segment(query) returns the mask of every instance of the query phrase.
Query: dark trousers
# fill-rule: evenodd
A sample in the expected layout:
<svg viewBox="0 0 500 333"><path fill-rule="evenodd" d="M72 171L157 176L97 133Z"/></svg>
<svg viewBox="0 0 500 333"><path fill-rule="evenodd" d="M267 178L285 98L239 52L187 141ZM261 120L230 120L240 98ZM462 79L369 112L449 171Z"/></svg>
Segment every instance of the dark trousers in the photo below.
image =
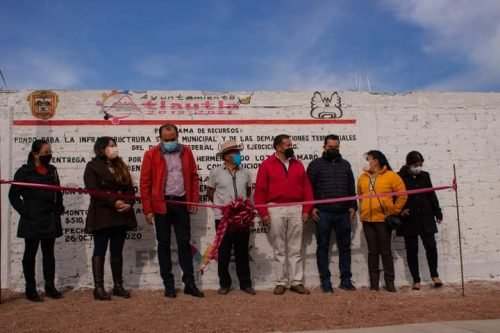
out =
<svg viewBox="0 0 500 333"><path fill-rule="evenodd" d="M157 243L157 250L160 269L160 274L163 280L165 287L170 288L174 286L174 277L172 273L172 266L170 245L172 225L175 233L178 249L178 257L180 266L183 272L182 282L187 283L194 283L194 273L192 259L190 223L190 217L186 205L171 204L167 204L167 214L155 214L155 224Z"/></svg>
<svg viewBox="0 0 500 333"><path fill-rule="evenodd" d="M227 229L218 250L218 275L221 288L230 288L232 283L231 277L229 273L229 264L230 262L232 249L234 248L237 275L240 285L240 289L248 288L252 286L249 263L249 242L250 234L249 230L243 231L230 232ZM220 220L216 220L216 228L218 228Z"/></svg>
<svg viewBox="0 0 500 333"><path fill-rule="evenodd" d="M405 241L407 258L408 265L413 279L414 283L420 283L419 265L418 258L418 235L414 236L404 236ZM420 236L426 252L426 255L431 277L440 277L437 271L438 261L437 247L435 239L435 235L432 233L430 234L421 234Z"/></svg>
<svg viewBox="0 0 500 333"><path fill-rule="evenodd" d="M321 281L330 280L331 274L329 267L330 262L329 253L330 242L332 229L335 231L339 254L339 266L341 281L344 282L350 281L352 275L351 272L351 224L350 217L348 212L342 213L323 211L319 211L319 220L316 224L316 229L317 251L316 251L318 271L319 271Z"/></svg>
<svg viewBox="0 0 500 333"><path fill-rule="evenodd" d="M394 284L395 276L393 259L391 245L392 241L391 239L392 231L387 228L384 222L363 222L363 229L368 247L368 260L370 283L372 287L378 287L379 281L379 275L380 271L379 266L379 257L381 255L384 272L384 278L386 286Z"/></svg>
<svg viewBox="0 0 500 333"><path fill-rule="evenodd" d="M105 257L107 249L109 242L110 254L111 258L121 258L124 245L127 233L126 228L108 228L96 231L93 235L94 245L94 249L93 256Z"/></svg>
<svg viewBox="0 0 500 333"><path fill-rule="evenodd" d="M35 275L35 262L38 249L41 243L41 247L43 258L43 275L46 283L53 283L55 276L55 261L54 252L55 238L50 238L48 239L25 239L25 250L22 261L24 275L27 287L35 288L36 284Z"/></svg>

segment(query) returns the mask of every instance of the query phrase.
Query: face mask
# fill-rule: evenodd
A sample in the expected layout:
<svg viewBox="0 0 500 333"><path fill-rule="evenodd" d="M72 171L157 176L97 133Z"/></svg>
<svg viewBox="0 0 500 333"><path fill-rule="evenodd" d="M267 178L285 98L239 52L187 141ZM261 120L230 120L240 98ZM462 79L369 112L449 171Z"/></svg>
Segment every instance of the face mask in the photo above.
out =
<svg viewBox="0 0 500 333"><path fill-rule="evenodd" d="M338 158L339 154L340 154L338 149L334 148L329 148L326 152L326 156L332 160L334 160Z"/></svg>
<svg viewBox="0 0 500 333"><path fill-rule="evenodd" d="M232 155L232 160L233 164L236 164L234 165L238 166L240 165L242 161L242 158L241 154L237 153L233 154Z"/></svg>
<svg viewBox="0 0 500 333"><path fill-rule="evenodd" d="M292 157L294 156L294 152L293 148L287 148L286 150L285 148L284 154L287 159Z"/></svg>
<svg viewBox="0 0 500 333"><path fill-rule="evenodd" d="M370 165L369 161L366 160L363 165L362 170L365 170L363 171L368 172L370 169Z"/></svg>
<svg viewBox="0 0 500 333"><path fill-rule="evenodd" d="M177 141L171 141L169 142L163 142L163 147L165 151L170 153L171 152L175 151L177 148Z"/></svg>
<svg viewBox="0 0 500 333"><path fill-rule="evenodd" d="M119 154L118 149L117 147L108 147L107 149L106 147L105 153L106 157L110 160L116 159L117 158Z"/></svg>
<svg viewBox="0 0 500 333"><path fill-rule="evenodd" d="M422 170L422 166L415 166L417 167L412 166L411 168L410 166L410 172L415 175L418 175Z"/></svg>
<svg viewBox="0 0 500 333"><path fill-rule="evenodd" d="M39 159L40 163L44 165L48 165L50 162L52 158L52 155L50 154L46 155L39 156Z"/></svg>

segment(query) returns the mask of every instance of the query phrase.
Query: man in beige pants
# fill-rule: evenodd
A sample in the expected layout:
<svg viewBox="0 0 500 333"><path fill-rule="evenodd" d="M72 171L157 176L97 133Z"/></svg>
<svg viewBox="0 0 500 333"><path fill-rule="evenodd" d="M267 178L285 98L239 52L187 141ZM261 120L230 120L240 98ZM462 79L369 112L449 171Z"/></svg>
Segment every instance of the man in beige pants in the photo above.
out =
<svg viewBox="0 0 500 333"><path fill-rule="evenodd" d="M275 283L274 294L282 295L290 282L290 290L303 294L311 293L303 286L303 279L304 275L302 257L302 240L303 224L308 220L312 205L299 205L295 205L265 208L261 207L257 209L263 223L269 226L269 239L274 251L275 275ZM294 157L291 138L287 135L282 134L275 137L274 142L275 154L271 155L260 165L257 176L254 199L256 205L271 203L289 203L313 200L313 192L303 164ZM286 264L286 257L288 257L288 275Z"/></svg>

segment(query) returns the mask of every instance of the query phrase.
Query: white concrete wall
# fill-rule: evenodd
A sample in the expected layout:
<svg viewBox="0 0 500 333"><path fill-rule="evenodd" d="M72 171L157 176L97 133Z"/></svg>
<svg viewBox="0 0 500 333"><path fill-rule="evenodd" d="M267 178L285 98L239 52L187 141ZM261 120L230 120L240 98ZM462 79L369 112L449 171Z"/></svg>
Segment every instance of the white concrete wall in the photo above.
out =
<svg viewBox="0 0 500 333"><path fill-rule="evenodd" d="M143 152L157 142L157 128L164 122L179 123L181 141L191 146L199 162L201 182L201 195L205 194L206 178L215 162L208 159L216 154L218 144L232 136L244 144L249 167L255 176L258 164L274 150L257 146L271 143L275 135L285 133L292 135L297 146L296 153L305 157L303 161L306 166L312 157L320 155L323 143L321 136L334 133L343 136L341 153L352 164L355 174L359 174L364 152L375 148L386 153L394 169L399 171L409 150L419 150L426 159L424 167L431 173L435 185L450 185L453 177L452 164L457 164L465 273L465 279L500 279L499 199L500 123L499 118L500 93L432 93L398 94L340 93L340 108L335 107L336 95L330 107L320 103L320 107L311 113L312 92L252 92L212 93L196 91L111 92L107 91L54 91L60 99L54 115L48 122L33 117L27 98L31 91L4 91L0 93L1 163L1 179L11 179L15 171L26 159L33 138L53 137L54 165L58 168L62 185L82 187L84 165L92 156L93 138L103 135L117 136L121 156L131 165L134 178L137 184ZM92 283L90 264L92 241L82 233L89 196L67 193L63 199L67 211L63 218L64 235L56 242L57 282L58 286L89 287ZM124 272L127 285L140 288L162 288L155 248L154 228L146 224L137 204L139 228L131 233L124 250L125 264ZM24 285L21 264L24 240L16 238L18 215L9 205L7 197L8 185L2 185L1 217L2 221L2 287L22 289ZM444 221L437 236L440 274L445 281L456 282L460 279L457 223L454 191L442 191L437 193L444 211ZM251 239L251 267L255 286L260 289L273 286L272 251L263 228L256 219ZM195 269L199 268L204 253L214 236L213 213L203 207L192 220L192 243L198 252L195 256ZM360 286L368 283L366 246L360 223L356 221L353 234L352 259L353 280ZM318 285L318 277L315 258L314 224L308 224L305 231L306 285ZM395 237L393 242L397 284L408 284L411 280L404 256L404 241ZM203 288L218 288L216 263L212 262L204 276L198 276ZM341 113L339 109L344 113L336 120L312 118L321 111ZM334 246L331 266L335 284L338 283L338 255ZM429 279L424 252L421 251L421 274L424 281ZM174 243L173 254L176 279L181 280ZM42 285L41 263L37 264L37 278ZM103 109L116 119L105 121Z"/></svg>

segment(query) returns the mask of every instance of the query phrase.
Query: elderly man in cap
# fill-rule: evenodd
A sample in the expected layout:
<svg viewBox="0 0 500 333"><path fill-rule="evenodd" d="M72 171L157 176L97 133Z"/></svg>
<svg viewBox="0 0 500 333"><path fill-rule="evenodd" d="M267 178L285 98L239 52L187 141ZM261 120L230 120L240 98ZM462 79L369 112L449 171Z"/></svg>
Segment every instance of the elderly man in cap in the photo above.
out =
<svg viewBox="0 0 500 333"><path fill-rule="evenodd" d="M218 156L222 158L223 164L211 171L209 176L207 193L208 197L214 204L225 205L240 197L246 199L251 196L252 178L250 171L241 167L242 156L240 152L243 148L236 141L232 140L220 144ZM250 273L248 247L249 249L249 238L250 234L249 230L238 230L233 232L226 231L218 251L218 273L220 284L219 294L223 295L228 294L231 288L232 281L228 270L230 261L232 248L234 247L236 266L236 270L240 285L240 289L248 294L255 295L256 293L252 287L252 283ZM222 213L220 209L215 209L215 223L217 228L222 217Z"/></svg>

